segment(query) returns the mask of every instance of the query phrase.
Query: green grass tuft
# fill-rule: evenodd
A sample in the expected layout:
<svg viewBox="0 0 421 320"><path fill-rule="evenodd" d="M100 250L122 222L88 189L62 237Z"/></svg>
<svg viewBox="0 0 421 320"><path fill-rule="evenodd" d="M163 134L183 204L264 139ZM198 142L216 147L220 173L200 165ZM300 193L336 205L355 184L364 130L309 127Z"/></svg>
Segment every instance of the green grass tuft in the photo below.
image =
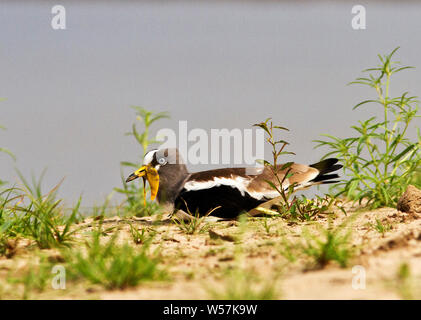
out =
<svg viewBox="0 0 421 320"><path fill-rule="evenodd" d="M224 286L222 290L208 289L210 295L213 299L224 300L275 300L280 298L280 292L277 286L278 282L276 278L271 280L263 279L253 272L246 270L236 268L232 270L228 270L224 276Z"/></svg>
<svg viewBox="0 0 421 320"><path fill-rule="evenodd" d="M116 231L109 240L101 243L101 232L94 232L91 241L86 244L86 250L74 251L76 250L66 250L62 252L68 269L69 275L74 279L85 279L92 283L101 285L107 289L122 289L137 286L139 283L147 281L164 280L167 278L166 273L159 265L160 261L159 251L151 252L150 245L152 238L147 239L143 244L134 248L127 243L122 245L117 244L116 239L118 234Z"/></svg>
<svg viewBox="0 0 421 320"><path fill-rule="evenodd" d="M323 268L330 262L337 262L342 267L347 267L351 258L352 258L356 250L351 246L352 232L351 228L346 228L348 221L347 219L345 222L334 228L330 221L328 227L326 228L320 226L318 234L310 233L308 230L304 229L303 234L305 240L305 244L302 248L304 254L312 259L316 268Z"/></svg>

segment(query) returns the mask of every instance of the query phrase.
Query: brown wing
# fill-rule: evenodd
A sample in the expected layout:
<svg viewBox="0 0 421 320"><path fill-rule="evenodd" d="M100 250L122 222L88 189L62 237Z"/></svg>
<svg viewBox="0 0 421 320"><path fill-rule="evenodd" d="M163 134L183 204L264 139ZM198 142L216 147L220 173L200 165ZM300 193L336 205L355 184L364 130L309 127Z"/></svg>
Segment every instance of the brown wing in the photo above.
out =
<svg viewBox="0 0 421 320"><path fill-rule="evenodd" d="M223 185L237 188L243 194L246 192L255 199L261 199L265 198L270 199L280 195L279 193L270 186L266 181L270 181L279 188L279 183L269 167L262 168L225 168L199 172L191 174L184 187L187 191L207 189ZM282 164L277 167L279 168L278 177L281 182L284 178L289 168L293 175L289 178L284 180L282 188L286 188L295 182L298 187L306 187L311 181L318 176L319 170L309 166L300 164L293 164L287 169L280 170L282 167Z"/></svg>
<svg viewBox="0 0 421 320"><path fill-rule="evenodd" d="M319 170L306 165L293 163L289 168L280 170L283 165L278 165L278 174L279 182L278 180L270 168L266 167L264 168L263 172L255 177L248 186L248 193L256 198L273 198L279 196L279 193L266 181L271 181L276 187L280 187L280 181L282 184L282 188L285 189L291 185L296 183L296 189L303 188L311 185L311 181L318 176ZM293 174L289 178L283 179L287 173Z"/></svg>

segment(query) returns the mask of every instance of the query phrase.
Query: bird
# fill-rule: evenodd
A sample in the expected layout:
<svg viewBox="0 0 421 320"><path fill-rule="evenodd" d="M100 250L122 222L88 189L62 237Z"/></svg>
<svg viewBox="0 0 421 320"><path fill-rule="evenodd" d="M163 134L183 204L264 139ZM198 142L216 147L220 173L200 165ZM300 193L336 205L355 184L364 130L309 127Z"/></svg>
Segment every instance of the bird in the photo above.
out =
<svg viewBox="0 0 421 320"><path fill-rule="evenodd" d="M167 148L165 149L154 149L146 153L143 160L143 165L137 170L128 176L126 183L141 177L149 183L151 191L151 200L157 199L158 203L166 212L173 214L179 210L192 215L205 216L211 212L214 217L231 219L236 217L280 196L279 192L274 187L280 189L280 184L285 191L290 187L296 191L320 184L333 183L339 176L333 172L343 167L336 158L329 158L313 164L305 165L296 163L282 164L277 165L278 180L273 171L267 165L263 167L239 168L223 168L191 173L188 171L185 163L177 148Z"/></svg>

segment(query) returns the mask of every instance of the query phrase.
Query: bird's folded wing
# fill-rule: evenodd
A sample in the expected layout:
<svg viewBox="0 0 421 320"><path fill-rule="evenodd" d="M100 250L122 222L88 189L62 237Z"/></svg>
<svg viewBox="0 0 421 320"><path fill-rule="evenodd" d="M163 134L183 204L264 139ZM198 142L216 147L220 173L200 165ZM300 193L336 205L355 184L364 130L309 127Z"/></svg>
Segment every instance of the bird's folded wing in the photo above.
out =
<svg viewBox="0 0 421 320"><path fill-rule="evenodd" d="M184 186L185 190L189 191L209 189L223 185L238 189L244 197L245 193L258 200L271 199L280 195L279 192L272 186L280 187L279 181L283 181L282 188L284 189L295 183L299 187L304 187L310 184L310 181L319 175L319 170L305 165L297 164L293 164L287 169L279 170L278 174L279 182L269 167L261 168L228 168L218 169L193 173L186 182ZM284 179L286 172L292 173L291 177ZM283 166L278 165L279 169Z"/></svg>

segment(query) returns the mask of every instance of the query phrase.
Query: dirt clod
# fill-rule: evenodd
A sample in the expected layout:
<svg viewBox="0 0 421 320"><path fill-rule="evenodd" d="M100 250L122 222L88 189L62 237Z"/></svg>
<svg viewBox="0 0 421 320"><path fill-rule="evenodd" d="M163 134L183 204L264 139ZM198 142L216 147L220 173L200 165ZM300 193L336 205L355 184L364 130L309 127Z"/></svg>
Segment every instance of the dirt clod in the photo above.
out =
<svg viewBox="0 0 421 320"><path fill-rule="evenodd" d="M421 190L412 185L409 185L407 189L398 201L397 208L400 211L417 215L421 215Z"/></svg>

